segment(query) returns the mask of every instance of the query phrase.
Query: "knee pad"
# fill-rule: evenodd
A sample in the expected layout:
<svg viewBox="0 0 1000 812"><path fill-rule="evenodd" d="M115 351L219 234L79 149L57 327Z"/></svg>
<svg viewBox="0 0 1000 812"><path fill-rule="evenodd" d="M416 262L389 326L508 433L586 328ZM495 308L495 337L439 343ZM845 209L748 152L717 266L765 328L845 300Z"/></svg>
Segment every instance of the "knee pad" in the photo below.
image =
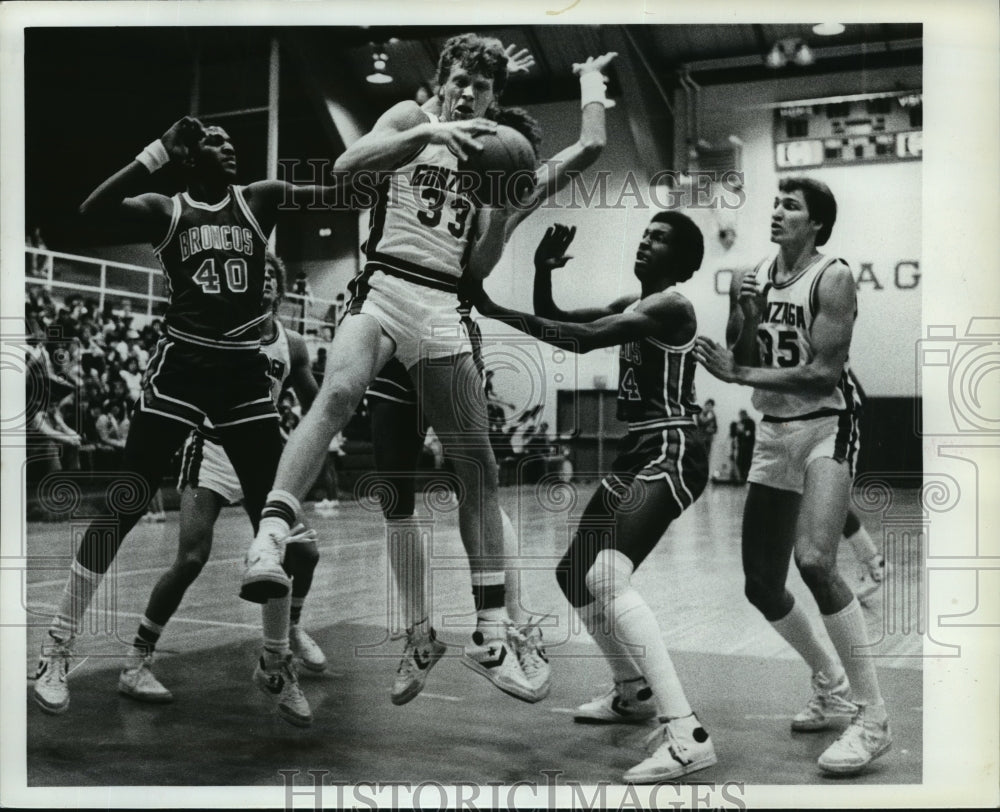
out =
<svg viewBox="0 0 1000 812"><path fill-rule="evenodd" d="M631 560L622 552L610 549L604 549L597 554L593 563L587 572L584 579L587 589L594 599L603 605L607 604L630 589L630 577L634 570L634 566Z"/></svg>

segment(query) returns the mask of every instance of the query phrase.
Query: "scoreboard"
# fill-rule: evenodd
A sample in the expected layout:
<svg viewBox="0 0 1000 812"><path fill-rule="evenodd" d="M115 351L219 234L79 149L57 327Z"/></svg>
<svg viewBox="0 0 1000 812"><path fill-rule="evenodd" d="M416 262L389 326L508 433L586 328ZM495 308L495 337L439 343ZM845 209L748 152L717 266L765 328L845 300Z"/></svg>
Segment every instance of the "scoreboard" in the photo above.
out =
<svg viewBox="0 0 1000 812"><path fill-rule="evenodd" d="M802 101L783 102L774 109L775 166L779 171L809 167L853 165L888 161L919 160L922 156L922 93L918 91L898 91Z"/></svg>

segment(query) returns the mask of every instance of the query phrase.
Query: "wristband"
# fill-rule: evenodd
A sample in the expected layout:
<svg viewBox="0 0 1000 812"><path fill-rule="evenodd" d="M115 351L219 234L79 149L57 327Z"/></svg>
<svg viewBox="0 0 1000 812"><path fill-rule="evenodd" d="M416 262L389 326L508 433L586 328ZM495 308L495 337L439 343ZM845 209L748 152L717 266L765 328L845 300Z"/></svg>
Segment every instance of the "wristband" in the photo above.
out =
<svg viewBox="0 0 1000 812"><path fill-rule="evenodd" d="M590 103L599 102L606 108L615 107L615 101L606 98L605 91L605 85L608 79L599 71L593 70L580 74L581 98L581 109Z"/></svg>
<svg viewBox="0 0 1000 812"><path fill-rule="evenodd" d="M151 174L166 165L171 160L162 140L158 139L145 146L144 150L137 155L135 160L142 164Z"/></svg>

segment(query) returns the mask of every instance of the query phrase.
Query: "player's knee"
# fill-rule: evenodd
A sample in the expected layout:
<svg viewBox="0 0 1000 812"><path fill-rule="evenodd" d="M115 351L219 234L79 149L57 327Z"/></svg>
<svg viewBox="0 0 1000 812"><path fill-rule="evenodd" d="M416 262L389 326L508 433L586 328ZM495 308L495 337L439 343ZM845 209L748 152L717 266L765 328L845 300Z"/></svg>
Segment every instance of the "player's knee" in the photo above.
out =
<svg viewBox="0 0 1000 812"><path fill-rule="evenodd" d="M747 575L745 580L744 591L746 597L750 604L769 617L775 614L784 592L784 585L777 585L772 580L751 575Z"/></svg>
<svg viewBox="0 0 1000 812"><path fill-rule="evenodd" d="M193 583L197 578L201 572L207 560L208 556L206 552L202 550L190 550L180 554L175 563L174 568L178 578L187 584Z"/></svg>
<svg viewBox="0 0 1000 812"><path fill-rule="evenodd" d="M836 561L834 553L808 548L795 553L795 563L806 586L815 587L825 585L833 576L836 569Z"/></svg>
<svg viewBox="0 0 1000 812"><path fill-rule="evenodd" d="M314 571L319 561L319 553L316 543L291 543L286 546L284 564L289 575L293 577Z"/></svg>
<svg viewBox="0 0 1000 812"><path fill-rule="evenodd" d="M413 516L415 508L415 483L412 477L404 478L388 478L378 483L377 496L384 518L388 521L398 521L408 519Z"/></svg>
<svg viewBox="0 0 1000 812"><path fill-rule="evenodd" d="M599 552L595 558L593 563L586 573L584 580L587 589L594 599L603 604L608 604L629 588L631 575L634 570L634 566L631 560L623 553L617 550L605 549Z"/></svg>
<svg viewBox="0 0 1000 812"><path fill-rule="evenodd" d="M317 405L322 409L321 413L330 418L340 415L352 413L364 392L364 388L353 381L338 377L331 377L328 373L317 397L318 404L314 404L314 409Z"/></svg>

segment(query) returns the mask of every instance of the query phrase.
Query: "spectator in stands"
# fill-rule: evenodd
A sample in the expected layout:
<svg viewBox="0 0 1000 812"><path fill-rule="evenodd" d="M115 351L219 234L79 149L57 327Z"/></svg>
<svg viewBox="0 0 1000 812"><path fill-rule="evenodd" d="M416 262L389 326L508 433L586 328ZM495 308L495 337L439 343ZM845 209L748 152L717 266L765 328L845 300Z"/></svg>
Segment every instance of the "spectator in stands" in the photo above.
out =
<svg viewBox="0 0 1000 812"><path fill-rule="evenodd" d="M321 384L322 382L327 359L327 349L324 347L318 347L316 354L316 358L312 365L312 369L313 375L317 382L317 384Z"/></svg>
<svg viewBox="0 0 1000 812"><path fill-rule="evenodd" d="M125 363L125 367L121 370L119 374L121 378L125 383L128 391L128 399L131 404L137 401L141 393L142 374L137 358L133 356L129 356Z"/></svg>

